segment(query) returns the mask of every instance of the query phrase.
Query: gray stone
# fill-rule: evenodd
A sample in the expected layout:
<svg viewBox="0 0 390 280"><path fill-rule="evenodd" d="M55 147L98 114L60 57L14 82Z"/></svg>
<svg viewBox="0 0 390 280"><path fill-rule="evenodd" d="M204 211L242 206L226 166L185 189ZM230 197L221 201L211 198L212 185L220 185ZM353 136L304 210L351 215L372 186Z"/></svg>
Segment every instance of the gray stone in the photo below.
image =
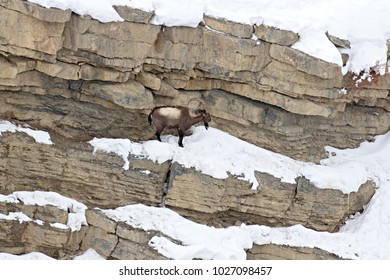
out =
<svg viewBox="0 0 390 280"><path fill-rule="evenodd" d="M44 247L57 248L55 249L61 248L65 245L68 239L71 230L60 229L46 224L43 226L39 225L34 222L28 222L22 237L21 240L26 243L33 247L40 247L40 246Z"/></svg>
<svg viewBox="0 0 390 280"><path fill-rule="evenodd" d="M341 259L341 258L324 250L317 248L295 247L271 244L260 245L254 244L252 248L247 252L247 259L250 260L337 260Z"/></svg>
<svg viewBox="0 0 390 280"><path fill-rule="evenodd" d="M128 240L124 240L120 239L117 246L116 246L114 251L112 252L111 257L115 259L126 260L165 260L166 258L158 253L158 252L154 250L147 245L142 245Z"/></svg>
<svg viewBox="0 0 390 280"><path fill-rule="evenodd" d="M87 209L86 211L86 215L87 223L92 226L99 228L109 233L115 233L116 231L117 223L111 219L106 216L103 212L98 209Z"/></svg>
<svg viewBox="0 0 390 280"><path fill-rule="evenodd" d="M332 35L328 33L326 33L327 36L330 41L337 47L349 49L351 48L350 43L348 40L342 39Z"/></svg>
<svg viewBox="0 0 390 280"><path fill-rule="evenodd" d="M228 34L234 36L241 38L251 38L253 33L253 26L230 21L222 18L215 18L208 16L204 15L203 19L205 24L212 29Z"/></svg>
<svg viewBox="0 0 390 280"><path fill-rule="evenodd" d="M120 16L121 17L125 20L130 22L143 23L149 23L149 22L154 15L154 11L150 12L145 11L138 9L132 8L127 6L123 6L115 5L113 7Z"/></svg>
<svg viewBox="0 0 390 280"><path fill-rule="evenodd" d="M69 9L65 10L53 8L48 9L36 4L27 1L17 0L4 0L0 2L0 6L1 6L10 10L13 10L35 18L42 21L57 23L63 23L69 21L72 11Z"/></svg>
<svg viewBox="0 0 390 280"><path fill-rule="evenodd" d="M254 34L260 39L268 42L273 43L284 46L291 46L299 40L299 35L294 32L287 30L283 30L270 26L262 25L258 25L260 26L255 26L255 30Z"/></svg>
<svg viewBox="0 0 390 280"><path fill-rule="evenodd" d="M358 192L347 195L338 190L330 189L318 189L305 178L298 178L296 184L284 183L271 175L264 173L256 172L256 177L261 186L258 190L251 190L249 182L239 180L231 176L224 180L216 179L183 167L175 162L171 168L169 189L165 205L174 208L181 214L199 222L219 226L224 226L243 223L250 224L263 224L271 226L287 226L295 224L301 224L306 227L321 231L335 232L344 223L344 219L349 215L363 210L363 206L369 202L375 191L375 184L369 181L362 185Z"/></svg>
<svg viewBox="0 0 390 280"><path fill-rule="evenodd" d="M144 109L150 109L154 107L153 97L151 92L148 90L141 84L132 80L125 83L116 84L110 83L84 83L82 87L82 93L92 96L107 100L123 108L128 109L133 109L137 110Z"/></svg>
<svg viewBox="0 0 390 280"><path fill-rule="evenodd" d="M280 46L273 43L270 48L270 54L273 58L285 63L292 65L299 70L307 73L313 75L317 76L324 79L336 79L334 80L342 79L341 67L336 64L323 61L317 58L313 57L298 50L284 46Z"/></svg>
<svg viewBox="0 0 390 280"><path fill-rule="evenodd" d="M39 206L37 207L34 215L34 219L38 219L49 223L59 223L66 224L68 219L68 215L67 211L65 211L54 206L48 205L44 205L46 206Z"/></svg>
<svg viewBox="0 0 390 280"><path fill-rule="evenodd" d="M124 223L119 223L118 226L116 233L120 238L126 239L139 244L143 244L147 245L147 244L152 237L151 235L141 229L136 229Z"/></svg>
<svg viewBox="0 0 390 280"><path fill-rule="evenodd" d="M105 258L109 257L118 243L118 238L115 234L110 234L103 230L102 229L91 226L86 233L81 245L81 250L85 251L90 248L94 249L97 253L101 255Z"/></svg>

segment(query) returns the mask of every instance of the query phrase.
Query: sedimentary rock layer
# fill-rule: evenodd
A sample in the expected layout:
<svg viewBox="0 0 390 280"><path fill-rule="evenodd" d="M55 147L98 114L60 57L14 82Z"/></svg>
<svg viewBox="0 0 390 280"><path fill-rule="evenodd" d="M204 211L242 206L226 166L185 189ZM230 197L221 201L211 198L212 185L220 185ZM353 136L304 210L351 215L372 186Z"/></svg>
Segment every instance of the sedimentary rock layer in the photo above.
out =
<svg viewBox="0 0 390 280"><path fill-rule="evenodd" d="M236 178L230 175L227 179L218 179L184 167L177 163L166 162L162 164L129 155L129 170L123 170L123 159L116 155L99 152L93 154L93 148L87 143L72 143L58 137L54 145L36 144L30 137L22 133L4 133L0 138L0 190L4 195L21 190L37 190L54 191L77 200L90 207L111 208L138 203L157 206L163 203L183 215L199 222L216 226L226 226L243 223L252 224L263 224L271 226L284 226L299 224L317 230L334 232L343 224L346 217L359 211L368 203L375 191L375 183L368 181L357 191L347 195L338 190L317 188L306 179L302 177L296 179L296 184L284 183L267 173L255 172L261 188L252 191L250 183Z"/></svg>
<svg viewBox="0 0 390 280"><path fill-rule="evenodd" d="M330 145L341 148L352 147L374 135L386 132L390 125L388 88L388 75L376 77L373 83L361 83L357 89L351 75L342 76L340 66L317 59L291 47L299 38L299 34L266 26L252 26L204 16L204 23L195 28L183 27L165 27L149 24L154 13L118 6L117 10L124 18L125 22L101 23L87 16L81 17L68 11L49 9L22 0L10 0L0 5L1 25L7 27L0 30L0 95L1 101L0 116L14 119L53 131L70 138L90 137L98 135L108 137L128 137L135 140L151 138L152 132L146 124L146 117L150 109L156 105L186 105L191 98L202 98L208 103L213 119L212 125L257 145L303 160L318 160L324 157L323 145ZM338 47L349 48L348 42L327 33L329 39Z"/></svg>

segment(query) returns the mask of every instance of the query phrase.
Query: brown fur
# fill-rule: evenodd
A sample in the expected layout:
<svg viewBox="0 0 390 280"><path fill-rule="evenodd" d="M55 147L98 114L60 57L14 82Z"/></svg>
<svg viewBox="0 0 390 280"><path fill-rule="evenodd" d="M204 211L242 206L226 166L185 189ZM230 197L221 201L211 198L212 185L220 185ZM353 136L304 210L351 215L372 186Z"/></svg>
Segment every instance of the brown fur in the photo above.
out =
<svg viewBox="0 0 390 280"><path fill-rule="evenodd" d="M186 107L180 106L163 106L154 108L148 117L149 124L153 123L156 129L156 133L155 134L158 140L161 141L160 135L162 131L166 128L171 129L177 129L179 133L179 146L184 147L182 142L184 135L185 131L189 129L193 125L199 122L203 121L207 130L208 124L211 120L210 114L206 112L206 110L199 109L193 110Z"/></svg>

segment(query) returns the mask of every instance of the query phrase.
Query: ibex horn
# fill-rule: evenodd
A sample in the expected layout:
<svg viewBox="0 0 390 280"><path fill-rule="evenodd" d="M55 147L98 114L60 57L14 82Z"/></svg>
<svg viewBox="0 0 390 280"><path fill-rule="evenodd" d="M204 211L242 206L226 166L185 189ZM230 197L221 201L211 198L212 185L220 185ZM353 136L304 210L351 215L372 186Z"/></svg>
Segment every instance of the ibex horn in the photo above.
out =
<svg viewBox="0 0 390 280"><path fill-rule="evenodd" d="M188 108L189 106L189 105L192 101L196 101L200 104L198 104L198 109L199 107L199 105L202 104L207 111L211 111L209 110L210 108L209 106L204 100L196 98L191 98L188 103Z"/></svg>

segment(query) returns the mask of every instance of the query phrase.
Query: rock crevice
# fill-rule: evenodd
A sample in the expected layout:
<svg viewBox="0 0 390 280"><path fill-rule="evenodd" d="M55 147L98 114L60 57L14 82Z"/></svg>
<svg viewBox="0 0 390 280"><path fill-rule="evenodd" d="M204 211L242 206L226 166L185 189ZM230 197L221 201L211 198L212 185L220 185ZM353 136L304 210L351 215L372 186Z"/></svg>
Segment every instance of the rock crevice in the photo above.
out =
<svg viewBox="0 0 390 280"><path fill-rule="evenodd" d="M23 0L0 1L0 119L48 131L56 145L39 145L22 133L4 133L0 138L0 194L9 194L15 191L53 191L80 201L90 207L109 208L138 203L155 206L164 205L193 220L218 227L243 223L282 226L301 224L311 229L336 232L349 215L363 210L375 191L375 184L368 180L356 191L347 195L338 190L316 188L307 178L297 178L295 183L285 183L269 174L257 172L256 177L260 184L259 190L251 190L249 183L230 175L223 181L171 162L159 163L129 155L129 170L123 170L123 157L94 151L87 142L95 137L122 138L140 141L152 139L153 131L146 121L152 107L163 105L187 105L192 98L201 99L208 105L212 118L210 125L253 144L299 160L317 162L326 157L324 147L353 148L376 135L386 133L390 127L390 75L374 76L373 81L357 83L353 73L342 75L340 66L316 58L291 47L299 40L299 34L267 26L252 26L204 16L204 22L196 27L168 27L151 24L153 13L122 6L115 7L125 22L102 23L87 16L80 16L68 10L50 9ZM87 214L90 225L76 232L30 222L24 223L0 220L1 251L20 253L39 250L57 258L66 258L86 248L103 246L97 250L106 258L163 258L146 244L151 239L147 233L118 224L107 221L94 210ZM248 252L248 257L291 257L334 258L316 249L312 251L278 247L278 251L269 244ZM24 210L33 218L49 221L53 209L42 211L35 207ZM337 47L350 48L350 42L327 34L330 41ZM7 214L10 206L0 205L0 210ZM53 236L44 241L41 236ZM349 58L343 54L344 64Z"/></svg>

